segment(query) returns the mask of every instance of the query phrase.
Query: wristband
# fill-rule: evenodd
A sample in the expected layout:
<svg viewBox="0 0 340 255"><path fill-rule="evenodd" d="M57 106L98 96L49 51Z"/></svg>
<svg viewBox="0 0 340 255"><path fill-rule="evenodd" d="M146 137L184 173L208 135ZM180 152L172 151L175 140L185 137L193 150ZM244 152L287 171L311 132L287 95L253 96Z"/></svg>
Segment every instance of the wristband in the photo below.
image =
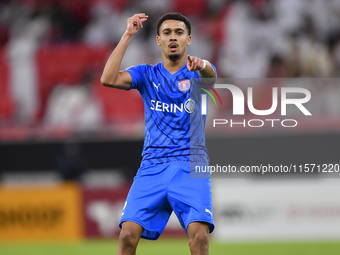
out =
<svg viewBox="0 0 340 255"><path fill-rule="evenodd" d="M206 62L208 61L204 60L203 61L203 66L200 70L199 68L199 71L203 71L206 67Z"/></svg>

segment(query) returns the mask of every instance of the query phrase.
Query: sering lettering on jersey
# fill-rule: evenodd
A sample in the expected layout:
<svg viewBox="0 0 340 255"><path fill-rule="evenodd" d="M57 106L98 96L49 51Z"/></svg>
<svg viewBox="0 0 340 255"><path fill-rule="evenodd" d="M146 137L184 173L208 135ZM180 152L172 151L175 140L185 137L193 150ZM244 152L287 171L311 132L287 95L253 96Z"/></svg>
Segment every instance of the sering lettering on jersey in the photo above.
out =
<svg viewBox="0 0 340 255"><path fill-rule="evenodd" d="M160 101L152 100L151 101L151 105L153 105L149 108L152 110L164 112L176 113L177 112L183 112L183 103L179 104L181 105L179 106L175 104L168 104Z"/></svg>

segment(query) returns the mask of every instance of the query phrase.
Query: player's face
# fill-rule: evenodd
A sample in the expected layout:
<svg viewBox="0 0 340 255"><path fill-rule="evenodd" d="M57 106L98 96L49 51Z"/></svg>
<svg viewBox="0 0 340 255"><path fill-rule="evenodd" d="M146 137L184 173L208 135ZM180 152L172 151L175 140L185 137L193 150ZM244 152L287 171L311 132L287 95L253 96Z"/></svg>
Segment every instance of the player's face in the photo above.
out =
<svg viewBox="0 0 340 255"><path fill-rule="evenodd" d="M164 56L174 61L180 59L184 55L186 58L186 47L191 44L191 37L188 33L188 31L184 22L176 20L165 20L162 24L159 30L159 36L157 36L157 44L162 47L162 52Z"/></svg>

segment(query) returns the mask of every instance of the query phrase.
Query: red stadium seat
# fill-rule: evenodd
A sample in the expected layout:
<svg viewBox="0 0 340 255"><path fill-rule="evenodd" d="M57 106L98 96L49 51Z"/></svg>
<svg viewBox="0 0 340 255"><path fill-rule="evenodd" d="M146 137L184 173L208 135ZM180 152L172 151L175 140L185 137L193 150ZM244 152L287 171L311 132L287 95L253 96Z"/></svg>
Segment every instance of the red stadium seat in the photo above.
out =
<svg viewBox="0 0 340 255"><path fill-rule="evenodd" d="M0 49L0 78L1 76L0 83L0 121L3 120L10 120L14 112L14 104L10 95L9 86L9 81L8 77L9 75L9 71L6 59L6 54L5 49Z"/></svg>
<svg viewBox="0 0 340 255"><path fill-rule="evenodd" d="M184 0L186 1L180 0L175 0L173 1L174 7L174 9L178 12L182 13L184 15L204 15L207 11L207 0Z"/></svg>
<svg viewBox="0 0 340 255"><path fill-rule="evenodd" d="M99 80L99 76L94 82L95 90L96 95L101 99L104 109L104 113L108 122L113 123L119 122L120 124L129 123L136 123L144 121L144 106L141 97L137 91L127 91L109 88L102 85Z"/></svg>
<svg viewBox="0 0 340 255"><path fill-rule="evenodd" d="M3 120L10 120L13 115L14 105L12 101L10 96L8 95L3 95L2 93L0 103L0 121Z"/></svg>

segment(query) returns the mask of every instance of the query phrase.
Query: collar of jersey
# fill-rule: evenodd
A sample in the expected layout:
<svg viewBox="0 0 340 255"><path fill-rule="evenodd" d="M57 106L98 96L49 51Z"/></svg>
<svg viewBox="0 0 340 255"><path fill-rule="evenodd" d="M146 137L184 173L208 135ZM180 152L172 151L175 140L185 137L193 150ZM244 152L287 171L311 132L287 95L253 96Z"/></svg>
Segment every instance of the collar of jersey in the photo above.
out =
<svg viewBox="0 0 340 255"><path fill-rule="evenodd" d="M180 74L184 72L182 71L186 72L188 71L187 67L187 63L180 69L174 73L172 75L164 66L162 61L161 64L161 68L162 72L164 72L167 76L174 77L178 76Z"/></svg>

